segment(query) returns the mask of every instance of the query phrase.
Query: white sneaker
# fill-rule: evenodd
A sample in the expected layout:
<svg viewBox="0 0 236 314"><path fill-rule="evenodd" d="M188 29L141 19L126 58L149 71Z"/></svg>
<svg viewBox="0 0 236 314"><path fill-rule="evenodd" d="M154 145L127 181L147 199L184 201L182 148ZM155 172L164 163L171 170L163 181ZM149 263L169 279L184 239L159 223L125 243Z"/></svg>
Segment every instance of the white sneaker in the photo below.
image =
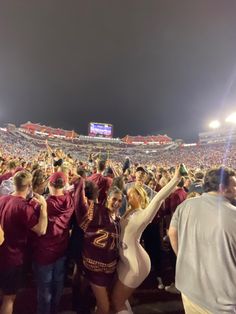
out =
<svg viewBox="0 0 236 314"><path fill-rule="evenodd" d="M157 277L157 279L158 287L157 285L158 289L163 290L165 288L163 282L162 283L162 278L161 277Z"/></svg>
<svg viewBox="0 0 236 314"><path fill-rule="evenodd" d="M169 292L170 293L176 294L180 294L180 291L176 288L174 283L169 284L171 285L165 287L165 291Z"/></svg>

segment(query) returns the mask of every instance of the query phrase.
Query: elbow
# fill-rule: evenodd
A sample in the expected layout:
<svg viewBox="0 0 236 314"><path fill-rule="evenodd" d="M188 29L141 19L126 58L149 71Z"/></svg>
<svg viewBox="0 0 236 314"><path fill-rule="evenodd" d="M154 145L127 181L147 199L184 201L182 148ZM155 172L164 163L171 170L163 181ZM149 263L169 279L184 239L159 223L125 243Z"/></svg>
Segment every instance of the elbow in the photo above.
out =
<svg viewBox="0 0 236 314"><path fill-rule="evenodd" d="M4 241L4 234L2 234L4 233L0 234L0 245L2 245Z"/></svg>
<svg viewBox="0 0 236 314"><path fill-rule="evenodd" d="M4 241L4 232L1 227L0 225L0 245L2 245Z"/></svg>
<svg viewBox="0 0 236 314"><path fill-rule="evenodd" d="M174 239L176 235L174 231L172 230L174 229L169 228L168 233L169 239L172 240Z"/></svg>
<svg viewBox="0 0 236 314"><path fill-rule="evenodd" d="M47 225L46 227L42 227L36 226L37 227L32 230L39 236L42 236L46 234L47 229Z"/></svg>
<svg viewBox="0 0 236 314"><path fill-rule="evenodd" d="M177 229L171 226L170 226L168 230L168 234L169 238L176 238L178 236L178 232Z"/></svg>
<svg viewBox="0 0 236 314"><path fill-rule="evenodd" d="M46 234L46 229L45 229L38 231L38 236L42 236Z"/></svg>
<svg viewBox="0 0 236 314"><path fill-rule="evenodd" d="M176 229L172 228L170 228L168 232L168 234L172 248L176 255L177 255L178 249L178 234Z"/></svg>
<svg viewBox="0 0 236 314"><path fill-rule="evenodd" d="M47 230L47 225L48 227L47 223L45 226L41 228L40 233L41 236L46 234Z"/></svg>
<svg viewBox="0 0 236 314"><path fill-rule="evenodd" d="M42 236L46 234L48 225L48 221L47 221L41 225L39 225L38 232L40 236Z"/></svg>

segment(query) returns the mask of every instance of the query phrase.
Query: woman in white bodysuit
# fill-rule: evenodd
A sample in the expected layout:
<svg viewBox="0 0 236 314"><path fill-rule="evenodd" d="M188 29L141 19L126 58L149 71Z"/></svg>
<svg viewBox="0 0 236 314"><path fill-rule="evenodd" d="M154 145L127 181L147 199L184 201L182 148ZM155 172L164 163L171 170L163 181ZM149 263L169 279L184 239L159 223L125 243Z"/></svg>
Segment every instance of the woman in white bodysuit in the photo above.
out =
<svg viewBox="0 0 236 314"><path fill-rule="evenodd" d="M118 275L118 279L114 287L112 295L112 302L116 313L118 314L133 313L127 301L137 287L143 282L150 272L151 267L150 258L140 243L140 238L147 225L152 221L161 205L162 201L171 194L181 178L180 167L178 167L173 178L166 186L162 188L152 200L147 207L147 195L145 191L142 187L136 185L128 190L128 199L129 207L125 215L121 219L120 223L121 227L120 246L120 259L117 270Z"/></svg>

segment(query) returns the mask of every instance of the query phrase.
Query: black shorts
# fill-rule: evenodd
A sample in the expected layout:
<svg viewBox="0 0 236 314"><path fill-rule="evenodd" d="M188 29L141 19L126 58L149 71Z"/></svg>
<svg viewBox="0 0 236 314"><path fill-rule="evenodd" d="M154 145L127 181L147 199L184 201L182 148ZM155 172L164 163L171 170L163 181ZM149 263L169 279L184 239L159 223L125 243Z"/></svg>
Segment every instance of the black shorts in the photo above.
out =
<svg viewBox="0 0 236 314"><path fill-rule="evenodd" d="M4 271L0 271L0 287L3 291L3 294L6 295L16 295L17 291L21 288L22 288L24 280L23 270L23 266L22 265L20 266L16 266Z"/></svg>

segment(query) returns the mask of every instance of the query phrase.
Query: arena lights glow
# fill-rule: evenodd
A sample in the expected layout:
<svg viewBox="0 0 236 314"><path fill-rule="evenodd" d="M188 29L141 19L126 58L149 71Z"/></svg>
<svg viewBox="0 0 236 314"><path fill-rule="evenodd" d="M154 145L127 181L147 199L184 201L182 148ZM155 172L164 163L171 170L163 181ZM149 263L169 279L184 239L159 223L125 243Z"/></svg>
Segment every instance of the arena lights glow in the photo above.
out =
<svg viewBox="0 0 236 314"><path fill-rule="evenodd" d="M213 120L215 121L212 121L209 125L210 128L215 129L220 127L220 122L217 120Z"/></svg>
<svg viewBox="0 0 236 314"><path fill-rule="evenodd" d="M225 121L227 122L236 124L236 112L233 113L227 117Z"/></svg>

